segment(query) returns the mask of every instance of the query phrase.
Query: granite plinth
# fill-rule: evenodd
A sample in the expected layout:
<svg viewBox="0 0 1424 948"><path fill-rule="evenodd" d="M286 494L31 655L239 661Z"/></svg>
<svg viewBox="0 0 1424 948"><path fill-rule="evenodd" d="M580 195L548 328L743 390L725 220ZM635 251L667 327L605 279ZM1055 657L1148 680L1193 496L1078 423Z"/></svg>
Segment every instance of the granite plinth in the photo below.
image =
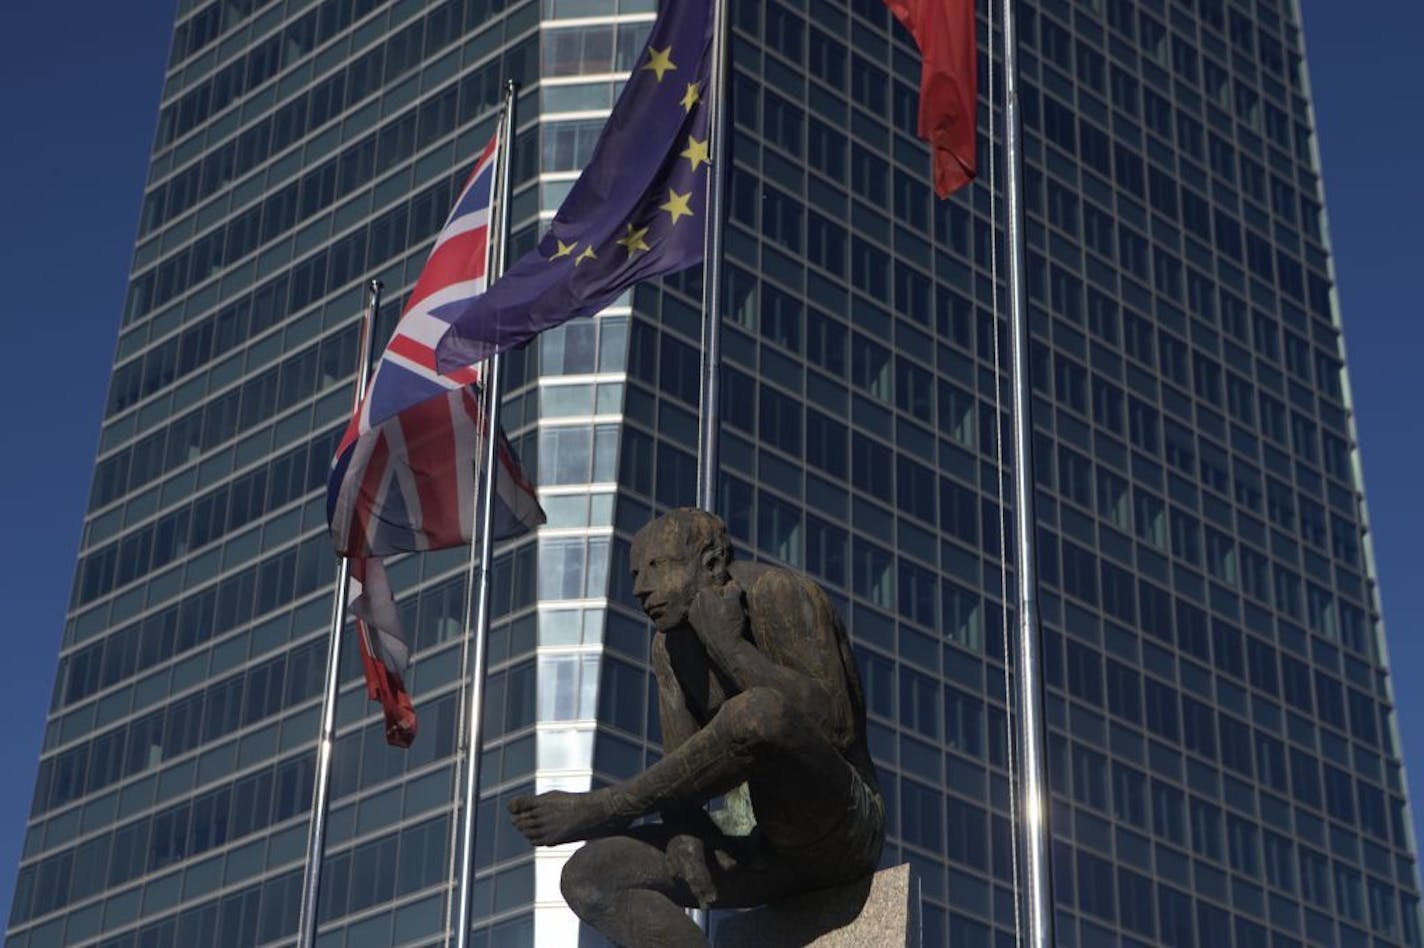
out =
<svg viewBox="0 0 1424 948"><path fill-rule="evenodd" d="M713 948L873 948L920 948L919 882L908 862L838 887L801 894L751 911L722 915L714 929Z"/></svg>

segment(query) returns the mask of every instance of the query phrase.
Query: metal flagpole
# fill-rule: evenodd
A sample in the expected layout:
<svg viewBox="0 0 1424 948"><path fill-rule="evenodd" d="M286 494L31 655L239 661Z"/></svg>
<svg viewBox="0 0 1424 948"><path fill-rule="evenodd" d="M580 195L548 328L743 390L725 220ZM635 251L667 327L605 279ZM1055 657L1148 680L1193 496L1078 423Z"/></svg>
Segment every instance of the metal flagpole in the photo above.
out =
<svg viewBox="0 0 1424 948"><path fill-rule="evenodd" d="M318 739L316 769L303 887L299 913L298 948L310 948L314 944L317 928L317 906L329 803L331 769L337 699L340 680L340 644L347 618L350 559L342 556L339 561L334 590L323 705ZM368 307L363 315L359 351L359 362L353 397L353 416L358 410L367 386L375 341L375 326L383 283L372 279L368 285Z"/></svg>
<svg viewBox="0 0 1424 948"><path fill-rule="evenodd" d="M1020 129L1016 51L1012 0L1001 0L1002 55L1004 76L1005 191L1010 343L1012 356L1014 471L1018 631L1015 670L1017 693L1017 741L1022 753L1019 812L1023 821L1024 863L1028 893L1026 945L1030 948L1048 948L1054 943L1049 854L1048 796L1045 782L1043 709L1036 572L1032 482L1028 321L1024 272L1024 222L1021 186Z"/></svg>
<svg viewBox="0 0 1424 948"><path fill-rule="evenodd" d="M476 613L473 625L473 659L466 701L465 770L461 818L460 861L457 866L458 886L455 928L450 942L457 948L467 948L470 939L472 894L475 870L474 861L482 743L484 678L487 658L493 543L492 525L498 460L501 356L495 355L486 360L483 383L486 411L483 477L478 484L476 511L480 548ZM502 274L507 260L512 182L512 158L518 85L512 80L507 80L500 134L500 149L496 176L497 214L489 270L489 283Z"/></svg>
<svg viewBox="0 0 1424 948"><path fill-rule="evenodd" d="M709 78L709 100L712 158L706 206L706 226L703 275L704 287L697 494L697 505L710 513L715 508L718 473L719 379L722 293L721 266L723 251L723 204L729 151L727 147L728 110L725 95L729 55L728 37L729 23L725 0L715 0L713 10L712 60Z"/></svg>
<svg viewBox="0 0 1424 948"><path fill-rule="evenodd" d="M727 147L728 110L725 95L729 62L729 18L725 0L714 0L713 6L711 62L709 72L709 112L711 167L707 187L703 277L703 312L697 488L696 505L707 512L715 512L718 480L719 383L722 292L721 267L723 252L723 206L729 151ZM708 912L694 908L688 914L704 932L708 929Z"/></svg>

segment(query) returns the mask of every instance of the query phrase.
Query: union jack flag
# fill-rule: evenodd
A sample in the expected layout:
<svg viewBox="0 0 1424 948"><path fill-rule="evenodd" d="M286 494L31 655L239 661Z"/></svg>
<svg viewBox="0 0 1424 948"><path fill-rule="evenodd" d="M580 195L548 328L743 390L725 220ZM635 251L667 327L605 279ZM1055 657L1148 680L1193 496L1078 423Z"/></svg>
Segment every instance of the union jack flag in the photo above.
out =
<svg viewBox="0 0 1424 948"><path fill-rule="evenodd" d="M477 468L483 459L487 417L477 369L472 364L443 375L436 369L434 346L448 326L447 313L486 291L490 210L496 138L491 140L479 157L440 234L333 459L328 486L328 520L337 553L353 559L348 599L355 617L369 696L383 705L388 743L408 747L416 733L415 715L402 679L410 657L380 557L392 553L444 548L471 542ZM526 478L502 431L498 431L493 528L496 540L518 535L545 522L533 484Z"/></svg>

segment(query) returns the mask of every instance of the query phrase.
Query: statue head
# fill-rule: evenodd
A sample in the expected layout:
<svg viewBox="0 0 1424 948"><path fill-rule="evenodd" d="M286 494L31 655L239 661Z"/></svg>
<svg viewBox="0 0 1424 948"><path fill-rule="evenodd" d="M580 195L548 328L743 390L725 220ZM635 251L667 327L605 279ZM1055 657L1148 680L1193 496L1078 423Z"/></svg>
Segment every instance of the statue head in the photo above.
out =
<svg viewBox="0 0 1424 948"><path fill-rule="evenodd" d="M728 582L728 565L733 557L730 541L724 522L714 515L696 508L677 508L645 525L634 537L630 555L633 578L633 591L657 629L665 632L685 622L692 602L702 588Z"/></svg>

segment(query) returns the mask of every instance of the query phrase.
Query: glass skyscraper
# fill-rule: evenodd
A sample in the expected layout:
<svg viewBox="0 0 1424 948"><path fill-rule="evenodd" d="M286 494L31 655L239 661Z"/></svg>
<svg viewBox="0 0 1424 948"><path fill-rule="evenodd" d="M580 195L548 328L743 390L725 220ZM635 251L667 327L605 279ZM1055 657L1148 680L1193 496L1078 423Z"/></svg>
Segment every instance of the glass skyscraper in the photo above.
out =
<svg viewBox="0 0 1424 948"><path fill-rule="evenodd" d="M1020 5L1037 504L1058 934L1062 945L1419 945L1419 883L1341 344L1298 8L1291 0L1077 0ZM285 944L294 942L335 561L325 531L324 478L350 403L362 282L385 281L387 333L464 175L493 129L503 78L522 82L512 207L517 250L529 248L582 166L649 29L654 0L180 0L106 415L7 940L21 948ZM1004 477L997 448L1009 387L994 367L1007 330L994 311L997 229L989 174L1003 117L989 108L992 22L980 9L981 180L945 203L931 199L927 150L913 137L920 59L879 0L735 0L719 508L741 553L807 569L831 590L855 639L891 827L884 862L912 861L922 878L926 944L1009 944L1013 925L1005 651ZM538 482L549 525L497 551L475 911L481 945L574 945L583 936L557 891L566 850L533 852L502 816L512 794L619 779L656 759L658 727L645 655L650 632L628 589L628 539L657 510L694 501L701 271L635 289L596 319L571 322L508 358L504 423ZM389 749L347 647L321 913L323 945L436 944L446 931L464 604L464 550L390 562L416 661L410 678L422 729L411 751Z"/></svg>

